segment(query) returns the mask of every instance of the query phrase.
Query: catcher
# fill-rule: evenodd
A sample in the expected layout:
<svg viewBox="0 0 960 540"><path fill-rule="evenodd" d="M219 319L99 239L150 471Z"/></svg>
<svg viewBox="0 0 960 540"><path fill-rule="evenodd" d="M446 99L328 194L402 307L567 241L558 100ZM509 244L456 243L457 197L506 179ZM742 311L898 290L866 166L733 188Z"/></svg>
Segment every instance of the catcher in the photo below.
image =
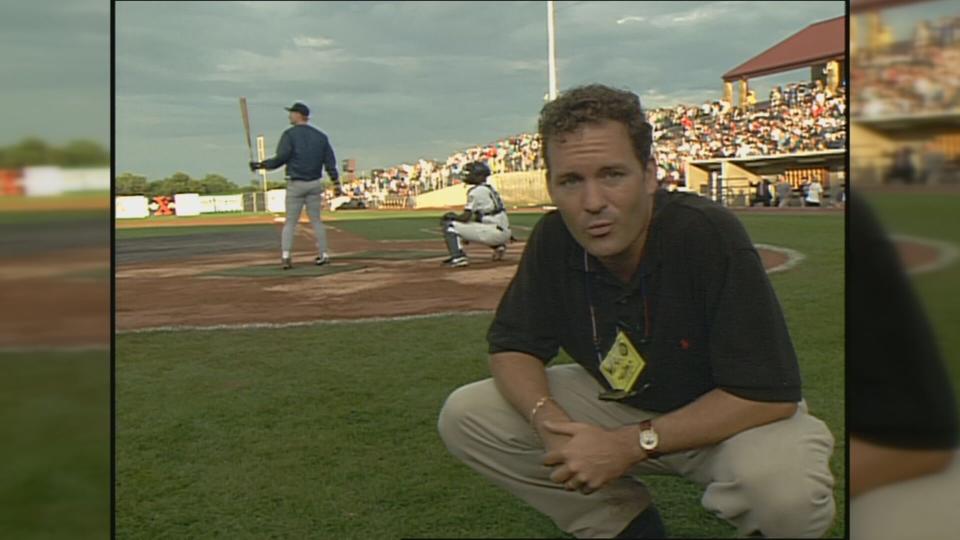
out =
<svg viewBox="0 0 960 540"><path fill-rule="evenodd" d="M493 250L492 260L497 261L502 259L506 249L506 243L512 239L508 218L502 199L495 189L486 181L491 172L485 164L477 161L466 164L463 170L463 182L474 185L468 191L466 204L462 213L448 212L442 217L444 238L450 255L443 262L451 267L463 267L469 264L468 258L462 248L463 244L473 241L490 246Z"/></svg>

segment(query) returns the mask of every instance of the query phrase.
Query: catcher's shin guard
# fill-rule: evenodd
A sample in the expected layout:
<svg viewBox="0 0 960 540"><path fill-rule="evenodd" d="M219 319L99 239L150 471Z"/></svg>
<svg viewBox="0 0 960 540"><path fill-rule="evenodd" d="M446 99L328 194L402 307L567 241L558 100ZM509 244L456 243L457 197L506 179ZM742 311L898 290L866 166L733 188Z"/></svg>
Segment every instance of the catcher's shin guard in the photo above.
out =
<svg viewBox="0 0 960 540"><path fill-rule="evenodd" d="M452 226L449 226L444 229L444 238L450 257L457 257L463 255L461 239L459 235L455 231Z"/></svg>

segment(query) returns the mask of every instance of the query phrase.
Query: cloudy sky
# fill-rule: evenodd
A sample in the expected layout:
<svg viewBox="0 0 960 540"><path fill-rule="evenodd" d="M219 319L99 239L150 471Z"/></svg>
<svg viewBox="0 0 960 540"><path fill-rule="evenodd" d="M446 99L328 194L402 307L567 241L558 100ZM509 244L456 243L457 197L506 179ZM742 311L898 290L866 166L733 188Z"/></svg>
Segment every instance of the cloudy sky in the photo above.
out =
<svg viewBox="0 0 960 540"><path fill-rule="evenodd" d="M461 148L533 129L547 89L546 2L284 2L133 2L116 4L116 172L130 171L158 179L180 170L194 176L218 172L243 185L253 178L246 167L248 156L238 105L239 95L248 99L253 135L265 134L269 156L288 121L282 107L301 99L314 110L312 121L331 136L338 159L354 158L363 170L424 158L441 159ZM812 23L844 14L843 2L791 2L788 10L780 2L586 2L558 1L557 26L560 89L588 82L601 82L637 91L648 107L700 102L720 96L722 73ZM809 70L758 80L758 95L764 95L771 84L808 77Z"/></svg>
<svg viewBox="0 0 960 540"><path fill-rule="evenodd" d="M62 144L73 139L91 139L108 147L110 135L110 30L109 21L110 3L104 0L72 0L68 2L41 0L26 2L15 0L0 0L0 96L0 146L13 144L28 136L38 137L54 144Z"/></svg>

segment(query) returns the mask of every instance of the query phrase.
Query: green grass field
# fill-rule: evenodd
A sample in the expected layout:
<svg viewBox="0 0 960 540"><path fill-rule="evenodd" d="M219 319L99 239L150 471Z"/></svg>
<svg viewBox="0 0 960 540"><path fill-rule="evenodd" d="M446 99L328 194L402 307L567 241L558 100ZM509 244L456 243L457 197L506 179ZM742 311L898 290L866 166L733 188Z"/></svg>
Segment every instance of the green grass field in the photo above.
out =
<svg viewBox="0 0 960 540"><path fill-rule="evenodd" d="M37 225L56 224L66 222L82 220L102 220L109 224L109 211L100 209L95 209L85 210L79 209L77 210L62 210L40 211L18 212L8 212L0 211L0 225Z"/></svg>
<svg viewBox="0 0 960 540"><path fill-rule="evenodd" d="M101 351L63 352L0 353L0 442L0 537L22 539L101 539L109 535L110 513L110 377L109 352L105 349Z"/></svg>
<svg viewBox="0 0 960 540"><path fill-rule="evenodd" d="M892 234L903 234L951 242L960 249L960 226L957 219L960 214L960 193L944 194L866 192L866 197L884 226ZM938 340L957 395L960 396L960 334L956 331L960 322L960 305L957 301L960 296L960 263L956 263L939 271L914 275L913 280L916 290L924 304Z"/></svg>
<svg viewBox="0 0 960 540"><path fill-rule="evenodd" d="M487 377L484 335L492 315L474 315L273 329L138 333L117 335L117 538L194 537L388 538L419 537L562 537L550 520L490 484L448 454L436 432L436 416L447 394L465 383ZM830 465L836 478L837 518L828 536L839 537L844 532L843 215L740 215L755 242L774 244L803 251L808 258L795 269L770 276L786 315L800 360L806 398L812 413L826 420L838 442ZM678 478L647 478L670 532L675 537L733 537L734 529L700 508L701 489ZM374 223L359 214L357 219L339 221L334 225L368 237L436 238L420 231L424 222L436 226L435 218L395 216ZM517 215L513 222L526 225L526 216Z"/></svg>

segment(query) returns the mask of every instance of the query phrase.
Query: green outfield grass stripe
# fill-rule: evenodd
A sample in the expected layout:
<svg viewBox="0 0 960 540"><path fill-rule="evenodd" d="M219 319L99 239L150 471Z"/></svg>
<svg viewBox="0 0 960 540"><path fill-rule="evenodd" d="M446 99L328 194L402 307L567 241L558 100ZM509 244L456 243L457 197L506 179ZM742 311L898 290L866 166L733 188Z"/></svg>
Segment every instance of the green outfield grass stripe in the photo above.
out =
<svg viewBox="0 0 960 540"><path fill-rule="evenodd" d="M281 323L273 323L267 322L211 325L204 326L184 325L176 325L152 327L140 329L118 330L116 334L138 334L160 332L198 331L241 330L262 329L277 329L334 325L344 325L407 321L458 316L470 316L492 314L494 310L471 310L466 311L440 312L425 314L349 319L320 319Z"/></svg>
<svg viewBox="0 0 960 540"><path fill-rule="evenodd" d="M109 208L104 209L74 210L47 210L12 212L6 212L0 209L0 225L13 224L52 224L61 223L67 221L98 221L103 220L109 223Z"/></svg>

